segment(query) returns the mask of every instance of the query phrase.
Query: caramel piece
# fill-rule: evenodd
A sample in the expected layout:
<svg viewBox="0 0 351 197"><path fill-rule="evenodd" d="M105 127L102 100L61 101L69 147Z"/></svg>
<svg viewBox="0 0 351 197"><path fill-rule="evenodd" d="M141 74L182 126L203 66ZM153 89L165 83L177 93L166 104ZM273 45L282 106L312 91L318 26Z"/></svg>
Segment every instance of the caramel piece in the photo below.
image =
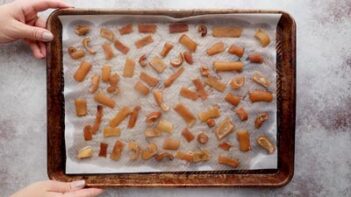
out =
<svg viewBox="0 0 351 197"><path fill-rule="evenodd" d="M165 152L158 154L155 156L155 158L157 161L161 161L165 159L169 159L167 160L171 161L175 158L174 157L171 153Z"/></svg>
<svg viewBox="0 0 351 197"><path fill-rule="evenodd" d="M97 111L96 113L94 125L92 126L92 130L93 134L96 134L100 127L100 125L102 121L103 115L103 106L99 105L97 107Z"/></svg>
<svg viewBox="0 0 351 197"><path fill-rule="evenodd" d="M226 156L220 155L218 158L218 163L221 164L226 165L230 167L235 168L239 167L240 163L239 160L235 159L236 158L231 158Z"/></svg>
<svg viewBox="0 0 351 197"><path fill-rule="evenodd" d="M114 33L110 30L104 27L102 27L100 31L100 36L112 42L113 42L115 37Z"/></svg>
<svg viewBox="0 0 351 197"><path fill-rule="evenodd" d="M169 106L168 105L164 103L163 98L163 93L159 90L154 90L153 93L154 98L157 104L163 111L167 111L169 110Z"/></svg>
<svg viewBox="0 0 351 197"><path fill-rule="evenodd" d="M105 59L107 60L111 60L114 56L113 50L110 44L108 43L106 43L102 45L103 50L105 55Z"/></svg>
<svg viewBox="0 0 351 197"><path fill-rule="evenodd" d="M91 69L92 65L88 62L86 61L82 61L79 66L74 75L74 79L79 82L85 81L84 80L85 78Z"/></svg>
<svg viewBox="0 0 351 197"><path fill-rule="evenodd" d="M154 41L151 35L148 35L136 41L135 44L136 48L139 49L145 46L150 44Z"/></svg>
<svg viewBox="0 0 351 197"><path fill-rule="evenodd" d="M169 25L169 33L178 33L187 32L188 30L188 25L185 23L173 23Z"/></svg>
<svg viewBox="0 0 351 197"><path fill-rule="evenodd" d="M257 129L261 127L263 124L263 123L269 119L269 114L267 112L263 112L263 113L258 114L255 120L255 128L257 128Z"/></svg>
<svg viewBox="0 0 351 197"><path fill-rule="evenodd" d="M168 150L176 150L178 149L180 145L180 141L178 139L169 137L170 138L166 138L164 141L163 145L163 149Z"/></svg>
<svg viewBox="0 0 351 197"><path fill-rule="evenodd" d="M130 49L127 46L117 39L114 40L114 45L116 49L120 51L121 53L126 54L128 53Z"/></svg>
<svg viewBox="0 0 351 197"><path fill-rule="evenodd" d="M231 104L231 105L236 106L240 103L241 99L241 98L230 93L228 93L225 97L225 101L226 101Z"/></svg>
<svg viewBox="0 0 351 197"><path fill-rule="evenodd" d="M183 34L179 39L179 43L180 43L185 47L192 52L195 52L197 47L197 43L194 41L189 37L185 34Z"/></svg>
<svg viewBox="0 0 351 197"><path fill-rule="evenodd" d="M268 88L271 84L271 82L259 72L255 72L252 77L252 80L258 84L266 88Z"/></svg>
<svg viewBox="0 0 351 197"><path fill-rule="evenodd" d="M107 157L107 152L108 144L104 143L100 143L100 148L99 155L97 156L102 157Z"/></svg>
<svg viewBox="0 0 351 197"><path fill-rule="evenodd" d="M248 114L244 108L242 107L238 108L235 110L235 112L241 121L246 121L248 118Z"/></svg>
<svg viewBox="0 0 351 197"><path fill-rule="evenodd" d="M160 52L160 56L165 57L166 57L173 47L173 44L169 43L171 42L166 42L163 47L162 51Z"/></svg>
<svg viewBox="0 0 351 197"><path fill-rule="evenodd" d="M152 125L154 123L161 117L162 113L158 111L154 112L152 112L147 115L146 114L146 118L145 120L147 124L148 125Z"/></svg>
<svg viewBox="0 0 351 197"><path fill-rule="evenodd" d="M86 99L78 98L76 99L75 100L75 105L76 111L76 115L79 117L87 115L87 103Z"/></svg>
<svg viewBox="0 0 351 197"><path fill-rule="evenodd" d="M96 95L95 93L94 100L97 102L106 106L111 107L109 108L114 108L115 104L115 101L111 98L105 95L102 91L98 91L98 92Z"/></svg>
<svg viewBox="0 0 351 197"><path fill-rule="evenodd" d="M181 67L179 68L164 81L164 85L166 88L172 85L174 82L184 71L185 70L184 67Z"/></svg>
<svg viewBox="0 0 351 197"><path fill-rule="evenodd" d="M228 117L224 119L215 130L215 133L218 139L219 140L223 139L225 137L233 131L234 127L234 125L230 119L230 117L229 119Z"/></svg>
<svg viewBox="0 0 351 197"><path fill-rule="evenodd" d="M147 58L145 54L144 53L141 57L140 55L139 61L138 59L139 64L143 67L147 66Z"/></svg>
<svg viewBox="0 0 351 197"><path fill-rule="evenodd" d="M195 137L194 136L190 131L188 128L184 128L182 131L182 133L181 133L184 138L185 138L187 142L191 142Z"/></svg>
<svg viewBox="0 0 351 197"><path fill-rule="evenodd" d="M124 35L129 34L133 32L133 25L131 24L127 24L125 25L118 29L118 30L121 35Z"/></svg>
<svg viewBox="0 0 351 197"><path fill-rule="evenodd" d="M224 51L225 50L225 46L223 42L218 42L214 44L209 48L206 50L208 51L206 51L209 56L212 56L220 53Z"/></svg>
<svg viewBox="0 0 351 197"><path fill-rule="evenodd" d="M231 80L230 84L233 90L236 90L243 86L245 83L245 76L240 76L242 75L235 77Z"/></svg>
<svg viewBox="0 0 351 197"><path fill-rule="evenodd" d="M83 47L87 50L85 51L89 51L87 52L93 55L96 54L96 51L92 49L89 45L91 41L91 40L88 36L86 39L85 37L82 41L82 43Z"/></svg>
<svg viewBox="0 0 351 197"><path fill-rule="evenodd" d="M116 137L120 136L121 129L117 127L111 128L113 127L106 127L105 129L104 127L103 133L104 137Z"/></svg>
<svg viewBox="0 0 351 197"><path fill-rule="evenodd" d="M109 78L109 84L112 86L117 86L118 82L120 78L118 74L116 73L112 74L111 74Z"/></svg>
<svg viewBox="0 0 351 197"><path fill-rule="evenodd" d="M88 126L85 126L83 130L83 134L85 141L89 141L92 140L92 127L90 125L86 125Z"/></svg>
<svg viewBox="0 0 351 197"><path fill-rule="evenodd" d="M100 81L100 76L98 75L93 75L91 79L91 84L89 90L90 93L95 93L99 87Z"/></svg>
<svg viewBox="0 0 351 197"><path fill-rule="evenodd" d="M172 132L174 127L173 125L174 124L166 120L162 119L161 119L158 124L156 128L161 131L165 132L170 133Z"/></svg>
<svg viewBox="0 0 351 197"><path fill-rule="evenodd" d="M206 100L208 96L207 92L205 90L204 86L201 81L200 79L193 79L192 81L196 89L198 94L202 100Z"/></svg>
<svg viewBox="0 0 351 197"><path fill-rule="evenodd" d="M237 27L223 26L219 26L217 27L213 27L212 32L213 37L240 37L242 32L242 28Z"/></svg>
<svg viewBox="0 0 351 197"><path fill-rule="evenodd" d="M170 61L170 64L174 67L180 67L178 66L182 65L183 61L183 57L182 53L178 53L180 54L175 58Z"/></svg>
<svg viewBox="0 0 351 197"><path fill-rule="evenodd" d="M131 153L130 154L130 160L133 161L137 160L138 159L141 152L140 146L134 141L130 141L128 144L128 148Z"/></svg>
<svg viewBox="0 0 351 197"><path fill-rule="evenodd" d="M192 162L202 162L209 161L211 156L209 152L210 151L205 150L201 150L199 151L195 151L192 153L193 159L192 157Z"/></svg>
<svg viewBox="0 0 351 197"><path fill-rule="evenodd" d="M77 60L75 59L79 59L85 56L85 52L81 49L77 49L74 47L69 47L68 49L68 53L72 59Z"/></svg>
<svg viewBox="0 0 351 197"><path fill-rule="evenodd" d="M260 43L262 47L265 47L269 45L270 41L270 39L268 33L266 32L262 29L257 29L255 36L255 37Z"/></svg>
<svg viewBox="0 0 351 197"><path fill-rule="evenodd" d="M123 120L127 118L127 117L130 113L130 111L129 107L125 106L126 107L122 107L118 113L116 114L114 118L110 120L109 125L111 127L117 127Z"/></svg>
<svg viewBox="0 0 351 197"><path fill-rule="evenodd" d="M149 64L153 69L159 73L161 73L166 69L166 65L160 57L156 56L154 56L151 60Z"/></svg>
<svg viewBox="0 0 351 197"><path fill-rule="evenodd" d="M206 66L202 65L200 68L200 74L204 77L208 77L209 75L209 68Z"/></svg>
<svg viewBox="0 0 351 197"><path fill-rule="evenodd" d="M226 88L226 84L215 78L211 76L209 76L209 77L205 79L205 83L216 90L220 92L224 92Z"/></svg>
<svg viewBox="0 0 351 197"><path fill-rule="evenodd" d="M207 134L206 134L203 132L202 131L199 135L198 133L197 140L200 144L206 144L207 143L209 138L208 138Z"/></svg>
<svg viewBox="0 0 351 197"><path fill-rule="evenodd" d="M134 60L130 59L131 58L126 58L124 66L123 76L127 78L129 78L133 77L134 74L135 64Z"/></svg>
<svg viewBox="0 0 351 197"><path fill-rule="evenodd" d="M176 158L182 160L189 162L193 162L193 153L191 152L187 152L177 151L175 155Z"/></svg>
<svg viewBox="0 0 351 197"><path fill-rule="evenodd" d="M263 56L261 54L257 53L252 53L254 54L250 54L248 57L249 61L252 63L262 64L264 60Z"/></svg>
<svg viewBox="0 0 351 197"><path fill-rule="evenodd" d="M158 130L160 129L154 128L147 128L146 130L145 128L144 135L146 138L150 138L157 137L161 135L162 131Z"/></svg>
<svg viewBox="0 0 351 197"><path fill-rule="evenodd" d="M79 24L81 25L77 25L75 28L74 32L79 36L83 36L87 35L90 31L90 26L88 25Z"/></svg>
<svg viewBox="0 0 351 197"><path fill-rule="evenodd" d="M158 148L156 144L151 143L150 145L149 143L146 149L142 151L142 158L145 160L147 160L151 158L157 154Z"/></svg>
<svg viewBox="0 0 351 197"><path fill-rule="evenodd" d="M108 83L110 78L111 72L111 66L107 64L106 64L102 66L101 71L102 81L107 83L107 81Z"/></svg>
<svg viewBox="0 0 351 197"><path fill-rule="evenodd" d="M258 137L256 141L260 146L261 147L266 150L268 154L273 154L275 150L275 148L271 141L267 138L269 137L263 136L259 136L261 137Z"/></svg>
<svg viewBox="0 0 351 197"><path fill-rule="evenodd" d="M202 122L206 122L209 118L210 119L218 118L221 114L220 110L218 106L213 106L209 107L206 111L203 111L198 114L199 118Z"/></svg>
<svg viewBox="0 0 351 197"><path fill-rule="evenodd" d="M93 151L92 147L88 146L85 147L79 150L77 157L79 159L86 159L92 157Z"/></svg>
<svg viewBox="0 0 351 197"><path fill-rule="evenodd" d="M252 103L253 102L272 102L273 98L273 94L271 92L260 90L253 90L255 91L250 91L249 93L249 97Z"/></svg>
<svg viewBox="0 0 351 197"><path fill-rule="evenodd" d="M202 24L198 26L197 29L198 33L200 33L201 37L205 37L207 34L207 27L204 25Z"/></svg>
<svg viewBox="0 0 351 197"><path fill-rule="evenodd" d="M184 51L186 52L182 52L184 53L182 54L184 59L188 64L192 65L193 64L193 60L191 52L187 51Z"/></svg>
<svg viewBox="0 0 351 197"><path fill-rule="evenodd" d="M248 131L246 130L241 130L236 132L236 136L239 143L239 147L240 151L245 152L249 151L250 150L251 150L250 140L250 136Z"/></svg>
<svg viewBox="0 0 351 197"><path fill-rule="evenodd" d="M150 89L149 91L149 88L140 81L137 81L137 82L134 87L135 90L141 94L145 96L149 93Z"/></svg>
<svg viewBox="0 0 351 197"><path fill-rule="evenodd" d="M195 92L185 87L182 87L180 91L180 95L184 97L194 101L198 99L198 95L197 92Z"/></svg>
<svg viewBox="0 0 351 197"><path fill-rule="evenodd" d="M213 67L216 72L220 72L233 71L241 72L244 66L245 65L241 62L239 61L216 61L213 63Z"/></svg>
<svg viewBox="0 0 351 197"><path fill-rule="evenodd" d="M229 150L232 146L229 142L225 141L221 143L217 146L220 148L226 151L230 151Z"/></svg>
<svg viewBox="0 0 351 197"><path fill-rule="evenodd" d="M187 124L190 128L191 127L195 124L196 120L196 117L190 112L189 108L188 108L182 104L181 103L177 104L174 108L174 109L183 119Z"/></svg>
<svg viewBox="0 0 351 197"><path fill-rule="evenodd" d="M156 24L150 24L152 23L148 24L147 23L143 24L138 24L138 29L139 33L154 33L156 32L156 28L157 28Z"/></svg>
<svg viewBox="0 0 351 197"><path fill-rule="evenodd" d="M228 53L238 56L240 58L243 56L245 48L244 50L244 48L234 44L233 44L229 47L228 52Z"/></svg>
<svg viewBox="0 0 351 197"><path fill-rule="evenodd" d="M130 118L128 124L128 128L134 128L135 125L138 118L139 112L141 109L141 107L140 106L136 106L130 114Z"/></svg>
<svg viewBox="0 0 351 197"><path fill-rule="evenodd" d="M116 161L120 159L122 152L124 148L124 143L122 141L118 140L117 140L114 145L113 149L110 156L110 159Z"/></svg>
<svg viewBox="0 0 351 197"><path fill-rule="evenodd" d="M214 119L208 119L206 122L209 128L210 128L214 127L216 123Z"/></svg>
<svg viewBox="0 0 351 197"><path fill-rule="evenodd" d="M145 72L141 72L139 78L144 82L151 87L156 87L159 82L159 80L157 78L150 75Z"/></svg>

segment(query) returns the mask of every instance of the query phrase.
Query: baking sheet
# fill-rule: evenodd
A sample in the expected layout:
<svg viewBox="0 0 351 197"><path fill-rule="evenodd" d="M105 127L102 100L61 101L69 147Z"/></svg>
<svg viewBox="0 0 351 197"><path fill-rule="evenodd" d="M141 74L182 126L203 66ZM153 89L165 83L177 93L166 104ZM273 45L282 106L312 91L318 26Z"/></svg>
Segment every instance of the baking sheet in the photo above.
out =
<svg viewBox="0 0 351 197"><path fill-rule="evenodd" d="M276 144L277 131L276 116L277 105L276 100L276 52L275 43L276 27L281 15L277 14L227 14L223 15L206 15L179 19L163 16L129 16L105 15L94 16L90 15L78 16L60 16L63 30L62 35L64 78L65 114L66 174L115 173L156 172L165 171L209 171L228 170L232 168L217 164L217 158L219 154L229 155L239 159L241 163L239 169L277 169L277 150L273 155L268 155L256 145L255 140L258 135L266 134ZM194 135L204 131L209 135L210 141L205 145L199 145L196 139L188 144L180 134L185 125L184 121L173 111L163 114L163 118L174 123L175 127L172 136L181 139L180 150L184 151L204 149L209 150L212 156L210 161L202 163L190 164L180 160L158 162L153 159L146 161L141 160L130 162L126 146L120 161L115 161L97 156L100 142L109 143L108 153L112 150L116 138L103 138L101 130L92 141L84 141L82 133L84 125L93 123L95 118L96 104L88 90L90 83L90 79L93 73L100 73L101 67L104 63L112 64L112 70L122 76L126 56L137 60L144 53L151 57L159 53L165 41L173 42L175 46L164 60L168 62L186 49L177 42L181 34L168 34L168 22L185 21L190 25L187 34L199 44L197 52L193 54L194 65L185 65L185 71L172 86L163 92L168 105L173 106L179 102L192 108L192 112L196 114L211 105L216 104L220 105L222 114L217 123L228 116L232 119L235 125L235 130L247 128L250 132L252 151L245 153L238 151L238 143L235 136L235 132L225 138L234 145L229 152L218 149L218 142L213 131L198 121L191 130ZM228 47L232 42L245 47L246 53L241 59L246 65L242 73L247 79L244 87L234 93L228 86L225 93L219 93L211 88L205 87L209 94L209 99L203 102L201 100L193 101L178 96L181 85L193 88L190 78L199 77L199 65L203 64L211 67L214 60L236 60L236 57L225 52L211 57L204 55L207 48L217 41L223 41ZM136 127L132 129L126 129L127 120L120 125L122 131L119 139L125 142L136 140L144 149L149 141L155 143L161 148L163 140L169 136L165 135L146 141L143 132L146 127L144 120L145 115L158 109L151 94L146 97L138 95L134 90L134 86L142 69L138 64L133 78L127 79L122 77L119 86L122 93L113 97L116 101L117 105L114 109L104 108L104 117L100 130L104 128L110 120L122 106L133 106L138 105L143 106ZM71 59L66 51L68 47L73 46L81 48L81 38L73 33L75 24L91 24L93 30L89 35L92 39L91 46L98 51L95 56L87 55L84 59L93 63L93 67L84 82L78 83L73 80L73 75L80 62ZM269 90L274 92L274 103L251 103L246 95L249 90L263 88L249 80L255 71L260 71L273 82ZM118 39L130 47L130 52L125 56L115 49L116 57L107 62L100 46L107 41L99 36L100 27L107 27L114 31ZM242 26L244 30L240 38L214 38L210 35L202 39L195 28L198 23L206 23L210 34L212 25L227 25ZM155 42L141 49L135 49L134 41L146 35L137 32L136 23L151 22L158 23L157 31L153 36ZM238 119L230 105L222 101L225 94L230 91L237 95L244 96L241 104L249 113L249 121L242 122ZM75 116L74 99L78 97L85 97L88 101L89 115L83 118L79 118ZM258 27L264 28L270 35L272 42L268 47L262 48L253 36ZM259 130L252 128L257 112L267 111L270 115L270 121L266 123ZM246 59L249 52L258 52L264 54L266 58L265 64L261 65L250 64ZM93 158L84 160L76 159L77 151L88 144L94 148ZM128 35L120 36L116 28L128 23L134 23L134 32ZM146 72L165 80L173 71L170 65L163 74L158 74L149 67L145 68ZM220 73L221 80L227 82L233 77L233 73ZM106 84L101 83L100 88L106 90Z"/></svg>

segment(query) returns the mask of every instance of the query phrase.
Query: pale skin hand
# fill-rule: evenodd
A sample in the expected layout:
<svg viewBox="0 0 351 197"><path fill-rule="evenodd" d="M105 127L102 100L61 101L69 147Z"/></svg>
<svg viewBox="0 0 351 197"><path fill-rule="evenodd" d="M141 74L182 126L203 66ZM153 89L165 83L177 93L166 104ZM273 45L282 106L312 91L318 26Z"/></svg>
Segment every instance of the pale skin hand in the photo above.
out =
<svg viewBox="0 0 351 197"><path fill-rule="evenodd" d="M0 44L11 42L18 40L24 40L30 47L35 57L40 59L46 57L46 47L45 43L52 41L54 36L51 32L45 29L45 21L36 16L38 12L51 8L67 8L72 6L60 0L17 0L11 3L0 6ZM84 189L85 185L85 180L67 183L55 181L47 181L37 182L30 185L15 193L10 197L96 197L104 191L101 189L92 188Z"/></svg>
<svg viewBox="0 0 351 197"><path fill-rule="evenodd" d="M46 47L45 42L49 42L54 38L53 34L49 31L45 29L45 21L39 18L37 15L38 12L46 10L50 8L67 8L72 6L60 0L16 0L12 2L0 6L0 43L6 43L18 40L24 40L30 47L33 53L36 58L41 59L46 56Z"/></svg>
<svg viewBox="0 0 351 197"><path fill-rule="evenodd" d="M94 188L84 189L83 189L85 185L85 181L83 180L81 181L76 181L68 183L61 182L55 181L49 181L37 182L32 184L12 195L11 197L94 197L100 195L103 191L104 190Z"/></svg>

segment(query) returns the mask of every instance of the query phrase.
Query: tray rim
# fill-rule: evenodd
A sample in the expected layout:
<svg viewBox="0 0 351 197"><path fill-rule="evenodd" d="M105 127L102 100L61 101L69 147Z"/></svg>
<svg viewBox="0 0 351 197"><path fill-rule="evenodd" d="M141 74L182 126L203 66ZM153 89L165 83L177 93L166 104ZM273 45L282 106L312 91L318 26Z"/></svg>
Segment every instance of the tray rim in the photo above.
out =
<svg viewBox="0 0 351 197"><path fill-rule="evenodd" d="M58 115L54 112L58 107L52 105L58 102L60 95L51 92L52 84L58 83L53 81L51 75L54 71L54 66L60 58L52 54L60 51L52 45L59 44L60 39L56 38L53 42L48 44L47 69L47 116L48 114L47 137L47 154L48 158L47 167L47 172L50 179L65 181L70 181L80 179L86 179L88 187L109 187L113 186L118 187L195 187L204 186L211 187L218 186L223 187L234 186L255 187L259 186L268 187L278 187L283 186L289 183L293 177L294 171L295 116L296 100L296 24L294 20L288 13L278 10L252 10L230 9L195 9L190 10L160 9L153 10L149 9L145 10L141 9L76 9L71 8L64 9L56 10L49 15L47 22L47 26L49 30L54 31L53 21L60 15L86 15L90 14L99 15L122 14L123 15L130 14L134 15L141 14L153 14L172 15L178 18L189 16L208 14L221 14L230 13L251 14L255 13L260 14L281 14L287 18L291 23L290 45L291 49L290 54L284 54L291 56L288 62L290 64L292 75L288 82L291 88L288 94L293 97L289 101L290 111L290 122L288 130L278 136L283 135L290 138L286 145L289 149L288 156L284 156L284 168L278 166L278 170L255 170L250 170L250 172L243 170L236 170L234 174L225 174L232 171L211 172L207 171L203 172L174 172L119 174L99 174L69 175L65 174L64 166L60 168L52 160L56 150L50 149L53 148L54 139L50 137L53 130L58 129L52 126L53 121L51 119L52 115ZM119 179L117 182L107 182L103 183L94 181L95 177L104 177ZM214 181L210 182L200 182L195 180L204 176L207 178L213 178L220 179L219 184ZM144 181L131 182L125 181L126 177L132 179L143 177ZM250 182L241 181L241 179L246 180L247 176L253 176L258 181ZM61 139L61 146L57 150L64 150L64 139ZM168 176L177 177L177 181L173 182ZM155 178L164 179L163 183L155 181ZM282 153L278 150L278 159L281 159ZM264 180L259 176L264 176L268 179ZM60 135L64 135L62 131Z"/></svg>

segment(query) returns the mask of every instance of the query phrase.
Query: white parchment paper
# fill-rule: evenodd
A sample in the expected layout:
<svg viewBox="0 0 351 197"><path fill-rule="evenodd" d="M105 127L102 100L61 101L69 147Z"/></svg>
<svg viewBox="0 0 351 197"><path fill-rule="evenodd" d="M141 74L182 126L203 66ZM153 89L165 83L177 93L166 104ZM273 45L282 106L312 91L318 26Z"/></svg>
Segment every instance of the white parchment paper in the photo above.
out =
<svg viewBox="0 0 351 197"><path fill-rule="evenodd" d="M240 169L277 169L277 151L273 154L269 155L256 144L256 138L260 135L265 134L276 144L277 135L276 110L277 112L276 93L276 27L281 14L226 14L224 15L207 15L178 19L165 16L145 16L111 15L95 16L91 15L77 16L60 16L62 27L62 35L64 78L65 116L66 174L118 173L154 172L165 171L215 171L232 169L217 163L217 158L220 153L240 159ZM193 55L194 65L184 63L185 71L170 88L164 90L164 99L168 105L172 107L180 102L189 107L193 113L197 114L212 105L216 104L220 106L222 114L220 118L216 119L217 124L226 117L230 117L235 125L235 130L242 129L248 129L250 133L252 150L246 153L240 152L235 132L224 138L234 146L228 151L224 151L218 147L219 142L215 136L214 131L199 121L190 129L194 135L204 131L209 135L209 142L205 145L201 145L195 140L188 144L181 135L181 130L187 126L179 115L172 110L163 114L163 118L174 123L175 127L172 136L181 139L180 151L193 151L201 149L209 150L211 154L211 160L207 162L192 164L179 160L157 162L153 159L146 161L140 159L136 161L129 161L129 154L126 146L119 161L113 161L109 159L109 155L105 158L98 157L99 147L100 142L108 143L108 154L112 149L117 137L103 138L102 129L108 125L108 121L124 106L132 107L138 105L142 107L137 124L134 129L126 129L128 120L123 121L119 127L123 130L119 139L125 142L136 140L144 149L149 142L156 143L161 151L163 141L168 135L146 140L144 136L145 124L145 115L159 109L154 100L152 94L145 97L140 95L134 90L134 86L142 70L162 80L166 79L175 70L168 63L181 52L187 50L177 41L182 33L168 34L168 23L179 21L188 22L190 31L185 33L199 44L197 50ZM112 72L116 72L122 77L125 59L129 57L137 61L142 54L152 57L158 55L166 41L174 43L174 47L164 60L168 65L167 69L161 74L156 73L151 67L143 68L137 64L133 78L121 78L119 85L121 94L112 96L118 105L113 109L104 107L104 115L100 130L93 140L86 142L83 137L83 127L94 122L97 104L93 101L93 95L88 92L92 74L101 74L101 66L106 63L112 65ZM207 86L206 89L210 96L206 101L193 101L179 96L179 91L182 85L194 90L194 87L190 79L200 77L199 68L202 64L212 68L212 62L216 60L237 60L238 58L225 52L210 57L206 55L206 49L214 43L222 40L228 46L234 43L245 47L245 54L241 59L245 64L244 71L240 73L210 73L220 77L223 82L229 83L230 79L239 74L246 76L246 85L239 90L233 91L228 85L225 93L220 93ZM81 61L72 60L67 52L67 48L71 46L82 48L81 42L82 38L73 33L76 24L91 24L92 30L88 35L92 40L91 45L97 52L96 56L87 54L84 59L92 63L93 67L83 83L78 83L72 78ZM249 80L255 71L259 71L271 80L272 84L267 90L274 92L274 101L270 103L251 103L247 95L248 91L255 89L265 89ZM112 60L106 62L101 46L106 40L99 36L100 27L106 27L114 31L117 38L130 48L128 55L123 55L113 47L116 55ZM134 42L147 34L138 33L136 23L151 22L157 24L157 32L153 34L154 42L141 49L136 49ZM215 38L211 36L211 30L214 25L230 25L243 27L241 38ZM243 106L249 114L249 119L244 122L240 121L234 111L234 107L224 101L224 95L228 92L244 97L239 106ZM82 118L75 115L74 100L78 97L88 99L88 115ZM257 28L263 28L270 34L271 42L268 47L263 48L254 37ZM88 145L94 148L93 158L78 161L76 157L78 150ZM270 120L259 129L254 129L254 121L258 112L269 112ZM262 53L265 57L265 64L252 64L247 61L247 56L252 52ZM133 23L133 33L121 36L116 29L128 23ZM208 35L202 38L197 31L196 27L200 22L208 27ZM100 89L106 91L107 84L100 82Z"/></svg>

